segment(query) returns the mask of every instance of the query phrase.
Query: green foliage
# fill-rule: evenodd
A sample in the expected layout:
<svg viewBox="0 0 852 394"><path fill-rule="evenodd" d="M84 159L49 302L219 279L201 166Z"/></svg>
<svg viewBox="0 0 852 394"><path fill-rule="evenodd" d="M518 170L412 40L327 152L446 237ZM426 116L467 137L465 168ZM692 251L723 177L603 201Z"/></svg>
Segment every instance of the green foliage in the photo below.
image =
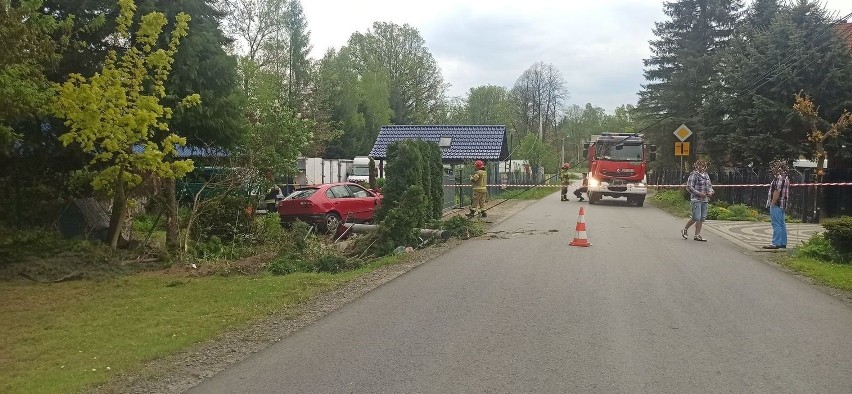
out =
<svg viewBox="0 0 852 394"><path fill-rule="evenodd" d="M797 257L806 257L815 259L826 262L834 261L837 257L837 253L823 233L819 233L814 235L807 241L797 248L795 253Z"/></svg>
<svg viewBox="0 0 852 394"><path fill-rule="evenodd" d="M388 210L379 227L379 239L377 243L377 255L386 255L399 246L416 246L420 243L416 229L424 224L426 197L421 186L417 185L409 186L399 200L397 208Z"/></svg>
<svg viewBox="0 0 852 394"><path fill-rule="evenodd" d="M200 240L206 240L214 237L228 242L237 240L248 241L252 233L252 217L249 212L249 208L253 206L251 201L247 197L228 195L221 195L206 202L205 207L199 212L191 229L194 238Z"/></svg>
<svg viewBox="0 0 852 394"><path fill-rule="evenodd" d="M736 204L725 207L713 203L708 208L707 219L712 220L752 221L757 221L762 220L758 211L744 204Z"/></svg>
<svg viewBox="0 0 852 394"><path fill-rule="evenodd" d="M819 104L818 115L823 119L838 119L851 97L852 85L852 60L849 56L846 41L843 37L835 35L837 30L834 19L816 2L787 2L781 5L761 2L755 6L753 17L758 23L753 25L745 24L731 44L720 63L723 80L710 85L713 92L706 101L704 110L708 127L708 152L714 157L734 163L766 163L775 158L813 157L813 148L807 137L809 126L793 110L795 95L803 90ZM776 68L780 63L809 66L783 67L767 77L766 70Z"/></svg>
<svg viewBox="0 0 852 394"><path fill-rule="evenodd" d="M683 217L687 217L691 215L691 206L689 200L686 199L681 189L677 189L675 190L659 190L654 193L652 197L648 198L647 200L660 208L677 216Z"/></svg>
<svg viewBox="0 0 852 394"><path fill-rule="evenodd" d="M545 143L539 139L537 134L533 133L528 133L522 140L515 156L521 160L528 160L531 167L536 168L534 167L549 165L553 168L558 168L562 165L558 161L558 156L556 156L556 147Z"/></svg>
<svg viewBox="0 0 852 394"><path fill-rule="evenodd" d="M167 22L163 13L151 13L143 16L135 34L130 32L136 8L133 0L119 0L120 12L117 21L116 39L133 43L120 57L115 50L108 53L101 71L88 78L76 73L70 74L66 82L55 86L56 97L53 107L54 114L64 120L69 130L58 139L66 146L73 144L92 157L89 163L93 168L92 186L113 196L113 209L107 242L116 248L129 193L141 183L144 176L154 175L165 178L180 178L192 169L192 160L168 160L176 153L175 146L185 144L185 139L169 132L169 122L173 111L159 102L168 95L165 86L178 45L187 34L190 17L182 13L177 16L175 26L166 49L157 48L160 33ZM181 99L181 105L190 106L200 104L200 95L194 94ZM134 151L138 147L143 147L142 151Z"/></svg>
<svg viewBox="0 0 852 394"><path fill-rule="evenodd" d="M822 226L826 229L825 233L825 237L837 253L840 262L852 262L852 216L843 216L843 217L832 219L826 219L822 222Z"/></svg>
<svg viewBox="0 0 852 394"><path fill-rule="evenodd" d="M699 121L703 104L710 91L709 82L718 79L722 53L728 46L738 22L738 16L741 12L742 2L738 0L708 2L688 1L664 2L663 9L669 19L657 23L653 31L656 37L650 42L652 56L645 61L644 75L647 82L639 94L640 111L651 127L644 132L647 136L661 146L666 146L673 138L671 132L681 123L687 123L696 134L696 138L703 136L704 128ZM661 162L674 162L673 152L661 150Z"/></svg>
<svg viewBox="0 0 852 394"><path fill-rule="evenodd" d="M410 140L403 140L389 145L387 151L386 182L383 191L383 197L382 206L377 214L377 218L381 220L386 216L388 212L397 208L402 202L402 196L408 189L410 185L420 185L423 178L423 162L422 155L414 141Z"/></svg>
<svg viewBox="0 0 852 394"><path fill-rule="evenodd" d="M165 217L154 214L145 214L133 218L133 231L139 232L143 234L156 230L165 231Z"/></svg>
<svg viewBox="0 0 852 394"><path fill-rule="evenodd" d="M312 272L313 268L311 264L300 259L295 259L288 256L279 258L269 263L266 268L268 272L274 275L285 275L300 272Z"/></svg>
<svg viewBox="0 0 852 394"><path fill-rule="evenodd" d="M484 233L484 225L481 221L471 220L459 215L451 217L448 219L441 222L441 228L451 234L451 236L463 239L467 239L481 235Z"/></svg>
<svg viewBox="0 0 852 394"><path fill-rule="evenodd" d="M157 1L139 1L139 15L151 12L162 12L170 21L182 12L192 16L188 35L180 42L180 50L176 53L166 85L169 95L162 101L168 106L176 109L169 123L171 129L186 137L189 146L231 148L240 141L244 126L243 120L245 100L239 90L236 59L224 51L230 41L219 28L226 16L224 12L218 10L215 4L209 0ZM204 100L198 105L187 108L178 106L178 99L198 92ZM166 37L173 33L172 26L165 26L159 42L164 48L167 44Z"/></svg>
<svg viewBox="0 0 852 394"><path fill-rule="evenodd" d="M510 99L509 93L506 88L494 85L486 85L472 88L468 91L466 99L457 106L451 110L451 114L448 124L475 125L508 125L513 123L514 116L512 103Z"/></svg>
<svg viewBox="0 0 852 394"><path fill-rule="evenodd" d="M3 44L0 50L0 154L5 154L12 141L20 139L21 135L12 125L25 119L32 120L49 113L51 93L44 69L54 66L58 62L57 47L61 44L50 37L53 33L63 31L69 26L68 21L60 22L51 15L44 15L39 12L41 1L27 0L16 2L6 0L0 0L0 35L3 39Z"/></svg>
<svg viewBox="0 0 852 394"><path fill-rule="evenodd" d="M444 95L447 88L437 64L417 29L410 26L381 22L374 22L371 29L365 33L355 32L350 38L348 43L340 52L350 52L350 66L360 78L371 72L385 76L387 83L388 100L392 111L391 124L418 124L441 123L444 117L443 108Z"/></svg>
<svg viewBox="0 0 852 394"><path fill-rule="evenodd" d="M340 124L342 131L340 138L328 145L327 156L350 158L368 153L372 147L378 134L380 127L391 123L393 112L390 107L390 92L388 86L388 77L386 73L374 70L367 70L362 73L354 68L351 50L342 50L338 53L330 52L320 61L318 75L318 99L329 112L330 121Z"/></svg>

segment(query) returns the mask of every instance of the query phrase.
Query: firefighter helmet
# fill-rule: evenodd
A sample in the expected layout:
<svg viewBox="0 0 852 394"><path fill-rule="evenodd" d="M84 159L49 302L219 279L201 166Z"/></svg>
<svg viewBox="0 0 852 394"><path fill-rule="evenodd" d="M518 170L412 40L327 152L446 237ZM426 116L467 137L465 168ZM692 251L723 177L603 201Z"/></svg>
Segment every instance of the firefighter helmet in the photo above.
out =
<svg viewBox="0 0 852 394"><path fill-rule="evenodd" d="M484 169L485 165L483 161L481 160L476 160L474 163L474 167L477 169Z"/></svg>

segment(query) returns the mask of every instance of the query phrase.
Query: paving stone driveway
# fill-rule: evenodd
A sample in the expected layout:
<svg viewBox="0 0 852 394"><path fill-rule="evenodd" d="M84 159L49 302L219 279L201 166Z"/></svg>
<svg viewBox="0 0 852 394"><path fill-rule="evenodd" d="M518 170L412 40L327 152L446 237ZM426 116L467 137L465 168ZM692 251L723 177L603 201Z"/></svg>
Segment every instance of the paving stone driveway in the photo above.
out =
<svg viewBox="0 0 852 394"><path fill-rule="evenodd" d="M707 228L727 239L747 249L762 249L760 247L771 244L772 234L772 225L768 222L755 222L733 221L707 220L704 225ZM787 223L788 241L788 248L793 248L799 246L803 242L808 240L812 235L824 231L823 227L819 224L803 223Z"/></svg>

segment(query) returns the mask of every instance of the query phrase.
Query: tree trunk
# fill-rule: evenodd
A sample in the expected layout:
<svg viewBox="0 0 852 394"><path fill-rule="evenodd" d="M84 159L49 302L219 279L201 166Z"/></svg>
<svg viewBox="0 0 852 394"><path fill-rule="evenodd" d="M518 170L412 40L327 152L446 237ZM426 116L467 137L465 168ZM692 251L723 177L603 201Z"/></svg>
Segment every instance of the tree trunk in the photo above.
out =
<svg viewBox="0 0 852 394"><path fill-rule="evenodd" d="M163 181L163 189L166 212L166 243L168 250L174 252L179 250L180 241L179 238L179 226L178 209L176 193L176 180L172 178L165 178Z"/></svg>
<svg viewBox="0 0 852 394"><path fill-rule="evenodd" d="M116 188L114 192L109 229L108 230L107 241L112 249L117 249L119 239L122 233L127 206L127 200L124 180L122 179L123 171L120 171L115 184Z"/></svg>

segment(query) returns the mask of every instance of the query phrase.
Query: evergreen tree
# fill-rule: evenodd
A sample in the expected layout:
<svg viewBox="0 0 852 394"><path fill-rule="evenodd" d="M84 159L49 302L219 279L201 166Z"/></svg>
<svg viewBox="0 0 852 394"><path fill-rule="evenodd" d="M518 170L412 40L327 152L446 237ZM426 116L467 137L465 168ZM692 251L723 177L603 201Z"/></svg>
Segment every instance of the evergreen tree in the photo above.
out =
<svg viewBox="0 0 852 394"><path fill-rule="evenodd" d="M701 107L708 94L711 82L718 78L718 67L721 54L731 39L741 6L741 0L678 0L664 3L664 12L671 19L655 24L654 32L657 38L651 41L652 56L644 61L646 83L639 95L640 112L658 124L648 130L649 137L658 144L667 143L675 138L670 134L679 123L687 123L696 135L697 148L701 149L703 128L701 124Z"/></svg>
<svg viewBox="0 0 852 394"><path fill-rule="evenodd" d="M287 106L300 112L304 109L305 103L304 97L310 78L311 65L308 56L311 49L310 40L310 33L307 29L307 23L299 0L290 0L287 5L286 12L285 27L288 36L289 52L288 60L289 64L286 84L287 88Z"/></svg>
<svg viewBox="0 0 852 394"><path fill-rule="evenodd" d="M175 57L172 72L167 83L167 90L173 94L165 103L173 105L175 98L197 93L203 98L200 106L176 110L170 123L172 130L178 130L191 146L208 146L232 148L239 143L243 132L242 118L244 101L239 91L239 82L236 70L236 59L226 53L223 48L231 43L219 27L225 15L215 7L216 0L186 0L178 2L167 0L147 0L138 2L140 13L161 12L171 19L180 12L186 13L192 17L189 29L189 35L182 41L181 46ZM172 28L167 28L166 35L170 34Z"/></svg>
<svg viewBox="0 0 852 394"><path fill-rule="evenodd" d="M705 108L708 122L711 153L719 160L735 165L764 164L775 158L794 159L804 154L807 158L812 153L807 142L806 124L793 111L794 96L801 91L813 97L814 101L821 103L818 115L824 119L837 119L852 100L852 61L847 50L845 37L840 37L828 16L816 2L800 1L791 6L782 8L765 30L758 27L743 31L723 60L723 78L716 87L716 93L707 102Z"/></svg>
<svg viewBox="0 0 852 394"><path fill-rule="evenodd" d="M764 29L768 27L779 12L781 7L778 3L778 0L755 0L746 12L746 17L744 18L743 29Z"/></svg>

